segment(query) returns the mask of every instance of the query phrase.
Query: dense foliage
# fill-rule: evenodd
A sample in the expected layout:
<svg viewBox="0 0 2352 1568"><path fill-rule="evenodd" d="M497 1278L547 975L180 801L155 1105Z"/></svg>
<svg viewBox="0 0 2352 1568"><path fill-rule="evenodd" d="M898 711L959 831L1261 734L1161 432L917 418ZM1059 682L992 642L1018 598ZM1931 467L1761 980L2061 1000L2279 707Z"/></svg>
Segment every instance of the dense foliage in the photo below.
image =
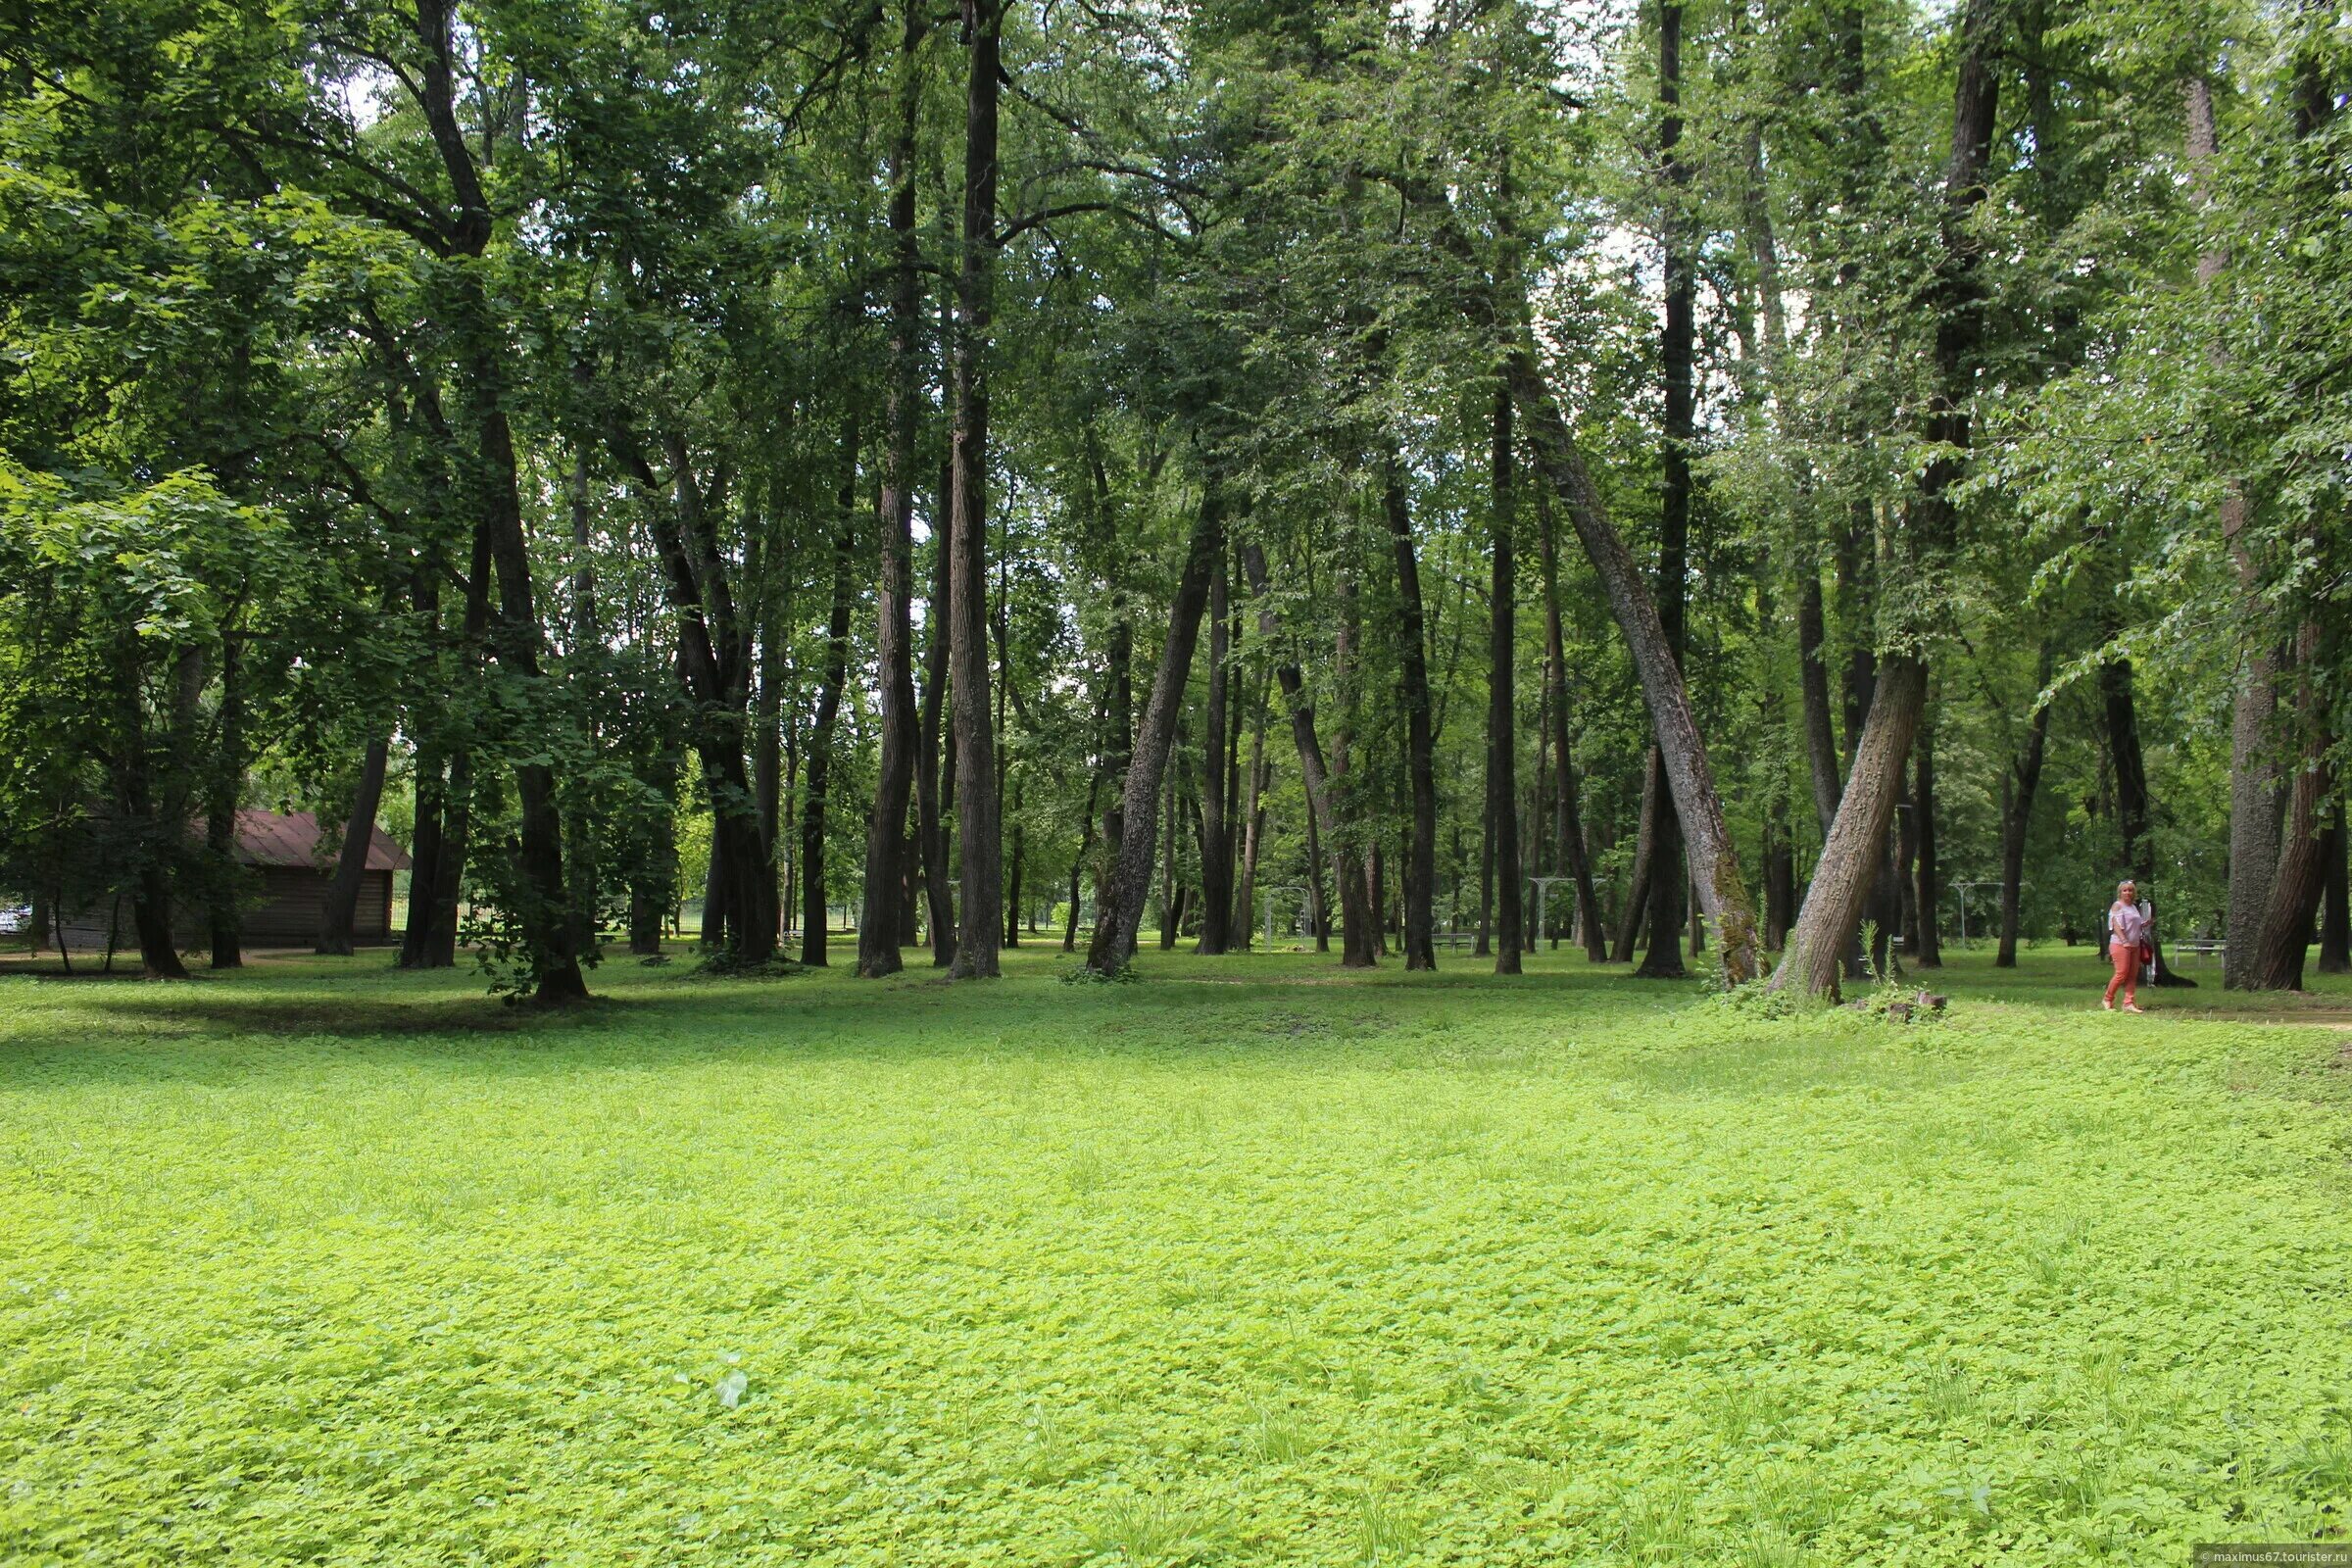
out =
<svg viewBox="0 0 2352 1568"><path fill-rule="evenodd" d="M2262 0L2153 7L2103 0L1652 0L1644 6L870 5L540 4L540 0L102 0L0 18L0 886L55 917L119 906L152 973L177 973L191 909L232 965L243 882L222 824L240 803L390 818L416 853L402 961L425 968L476 952L509 989L561 1003L610 945L648 951L686 906L728 964L827 960L827 926L856 925L859 972L887 974L914 948L959 976L994 973L1000 946L1054 937L1114 972L1143 933L1219 953L1303 918L1356 963L1442 964L1457 931L1507 971L1544 934L1669 975L1696 960L1819 991L1860 972L1865 925L1930 965L1967 900L1978 930L2093 941L2120 874L2155 897L2167 939L2226 936L2231 985L2298 986L2316 922L2346 961L2340 790L2352 337L2352 38L2336 11Z"/></svg>

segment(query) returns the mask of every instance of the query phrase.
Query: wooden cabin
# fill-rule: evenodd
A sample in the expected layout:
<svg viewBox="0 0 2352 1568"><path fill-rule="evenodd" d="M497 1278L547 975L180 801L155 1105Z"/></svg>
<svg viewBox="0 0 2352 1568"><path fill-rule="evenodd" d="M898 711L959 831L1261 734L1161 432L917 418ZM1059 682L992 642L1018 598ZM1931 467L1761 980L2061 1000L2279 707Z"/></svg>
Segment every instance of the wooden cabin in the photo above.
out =
<svg viewBox="0 0 2352 1568"><path fill-rule="evenodd" d="M240 920L242 942L247 948L313 947L321 933L326 896L336 868L336 855L322 851L320 826L312 812L238 811L234 856L252 874ZM379 827L373 828L354 920L354 942L365 946L397 940L392 922L393 873L411 867L410 856ZM113 908L102 906L71 914L61 922L61 934L74 951L104 951L111 946L135 947L126 896ZM210 940L206 911L183 904L174 910L174 925L182 949L200 949Z"/></svg>

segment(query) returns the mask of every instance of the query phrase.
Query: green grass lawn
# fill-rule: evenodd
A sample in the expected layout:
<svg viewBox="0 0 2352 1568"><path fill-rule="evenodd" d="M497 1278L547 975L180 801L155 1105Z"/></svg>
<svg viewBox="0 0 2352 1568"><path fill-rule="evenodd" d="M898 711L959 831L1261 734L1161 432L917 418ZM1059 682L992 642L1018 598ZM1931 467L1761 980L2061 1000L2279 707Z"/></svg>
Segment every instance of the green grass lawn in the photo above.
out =
<svg viewBox="0 0 2352 1568"><path fill-rule="evenodd" d="M608 963L582 1017L547 1020L486 1001L470 976L398 976L385 957L281 960L181 986L0 977L0 1562L666 1564L2185 1563L2189 1542L2342 1538L2352 1494L2352 995L2252 1008L2217 990L2157 994L2149 1017L2100 1014L2096 957L2053 948L2004 976L1971 954L1943 973L1952 1016L1908 1030L1845 1014L1778 1021L1550 953L1511 983L1455 955L1442 976L1342 978L1330 958L1145 954L1141 984L1061 986L1058 952L1023 949L999 984L700 979L685 964Z"/></svg>

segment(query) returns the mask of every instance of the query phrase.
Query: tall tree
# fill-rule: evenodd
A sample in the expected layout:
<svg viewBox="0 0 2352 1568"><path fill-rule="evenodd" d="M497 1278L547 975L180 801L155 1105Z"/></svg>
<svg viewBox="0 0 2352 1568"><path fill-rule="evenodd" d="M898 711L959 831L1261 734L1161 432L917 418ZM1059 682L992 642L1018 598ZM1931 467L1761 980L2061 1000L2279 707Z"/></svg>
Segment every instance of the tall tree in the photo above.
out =
<svg viewBox="0 0 2352 1568"><path fill-rule="evenodd" d="M897 117L889 157L890 202L888 217L891 249L890 330L876 514L879 565L876 612L876 654L880 742L874 800L868 826L858 936L858 974L872 979L900 971L900 900L909 868L901 864L919 744L913 675L911 613L913 486L922 397L919 338L922 318L921 256L916 226L921 93L920 53L929 24L922 0L906 0L896 77Z"/></svg>
<svg viewBox="0 0 2352 1568"><path fill-rule="evenodd" d="M969 57L964 130L964 185L953 360L952 504L948 548L950 675L957 766L968 781L956 801L960 858L958 930L952 978L994 977L999 971L1003 900L1000 825L996 795L997 742L991 711L986 557L989 416L988 357L994 318L1003 5L1000 0L964 0L963 16Z"/></svg>

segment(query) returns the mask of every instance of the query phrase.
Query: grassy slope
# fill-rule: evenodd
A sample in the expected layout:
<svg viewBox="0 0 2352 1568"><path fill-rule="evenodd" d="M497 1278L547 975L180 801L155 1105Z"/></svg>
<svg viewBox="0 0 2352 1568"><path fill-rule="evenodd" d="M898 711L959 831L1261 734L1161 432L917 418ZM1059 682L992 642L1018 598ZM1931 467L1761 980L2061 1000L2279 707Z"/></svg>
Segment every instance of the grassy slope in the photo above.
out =
<svg viewBox="0 0 2352 1568"><path fill-rule="evenodd" d="M585 1020L542 1021L483 1002L469 979L393 976L381 958L287 961L183 987L0 979L0 1561L688 1563L1399 1562L2179 1563L2191 1540L2292 1540L2346 1531L2352 1491L2352 1079L2326 1014L2101 1016L2096 958L2052 951L2013 977L1959 959L1952 1021L1904 1031L1846 1016L1775 1023L1548 954L1517 984L1470 973L1341 981L1327 959L1146 955L1141 985L1066 988L1026 949L997 986L860 985L840 974L732 983L616 962Z"/></svg>

